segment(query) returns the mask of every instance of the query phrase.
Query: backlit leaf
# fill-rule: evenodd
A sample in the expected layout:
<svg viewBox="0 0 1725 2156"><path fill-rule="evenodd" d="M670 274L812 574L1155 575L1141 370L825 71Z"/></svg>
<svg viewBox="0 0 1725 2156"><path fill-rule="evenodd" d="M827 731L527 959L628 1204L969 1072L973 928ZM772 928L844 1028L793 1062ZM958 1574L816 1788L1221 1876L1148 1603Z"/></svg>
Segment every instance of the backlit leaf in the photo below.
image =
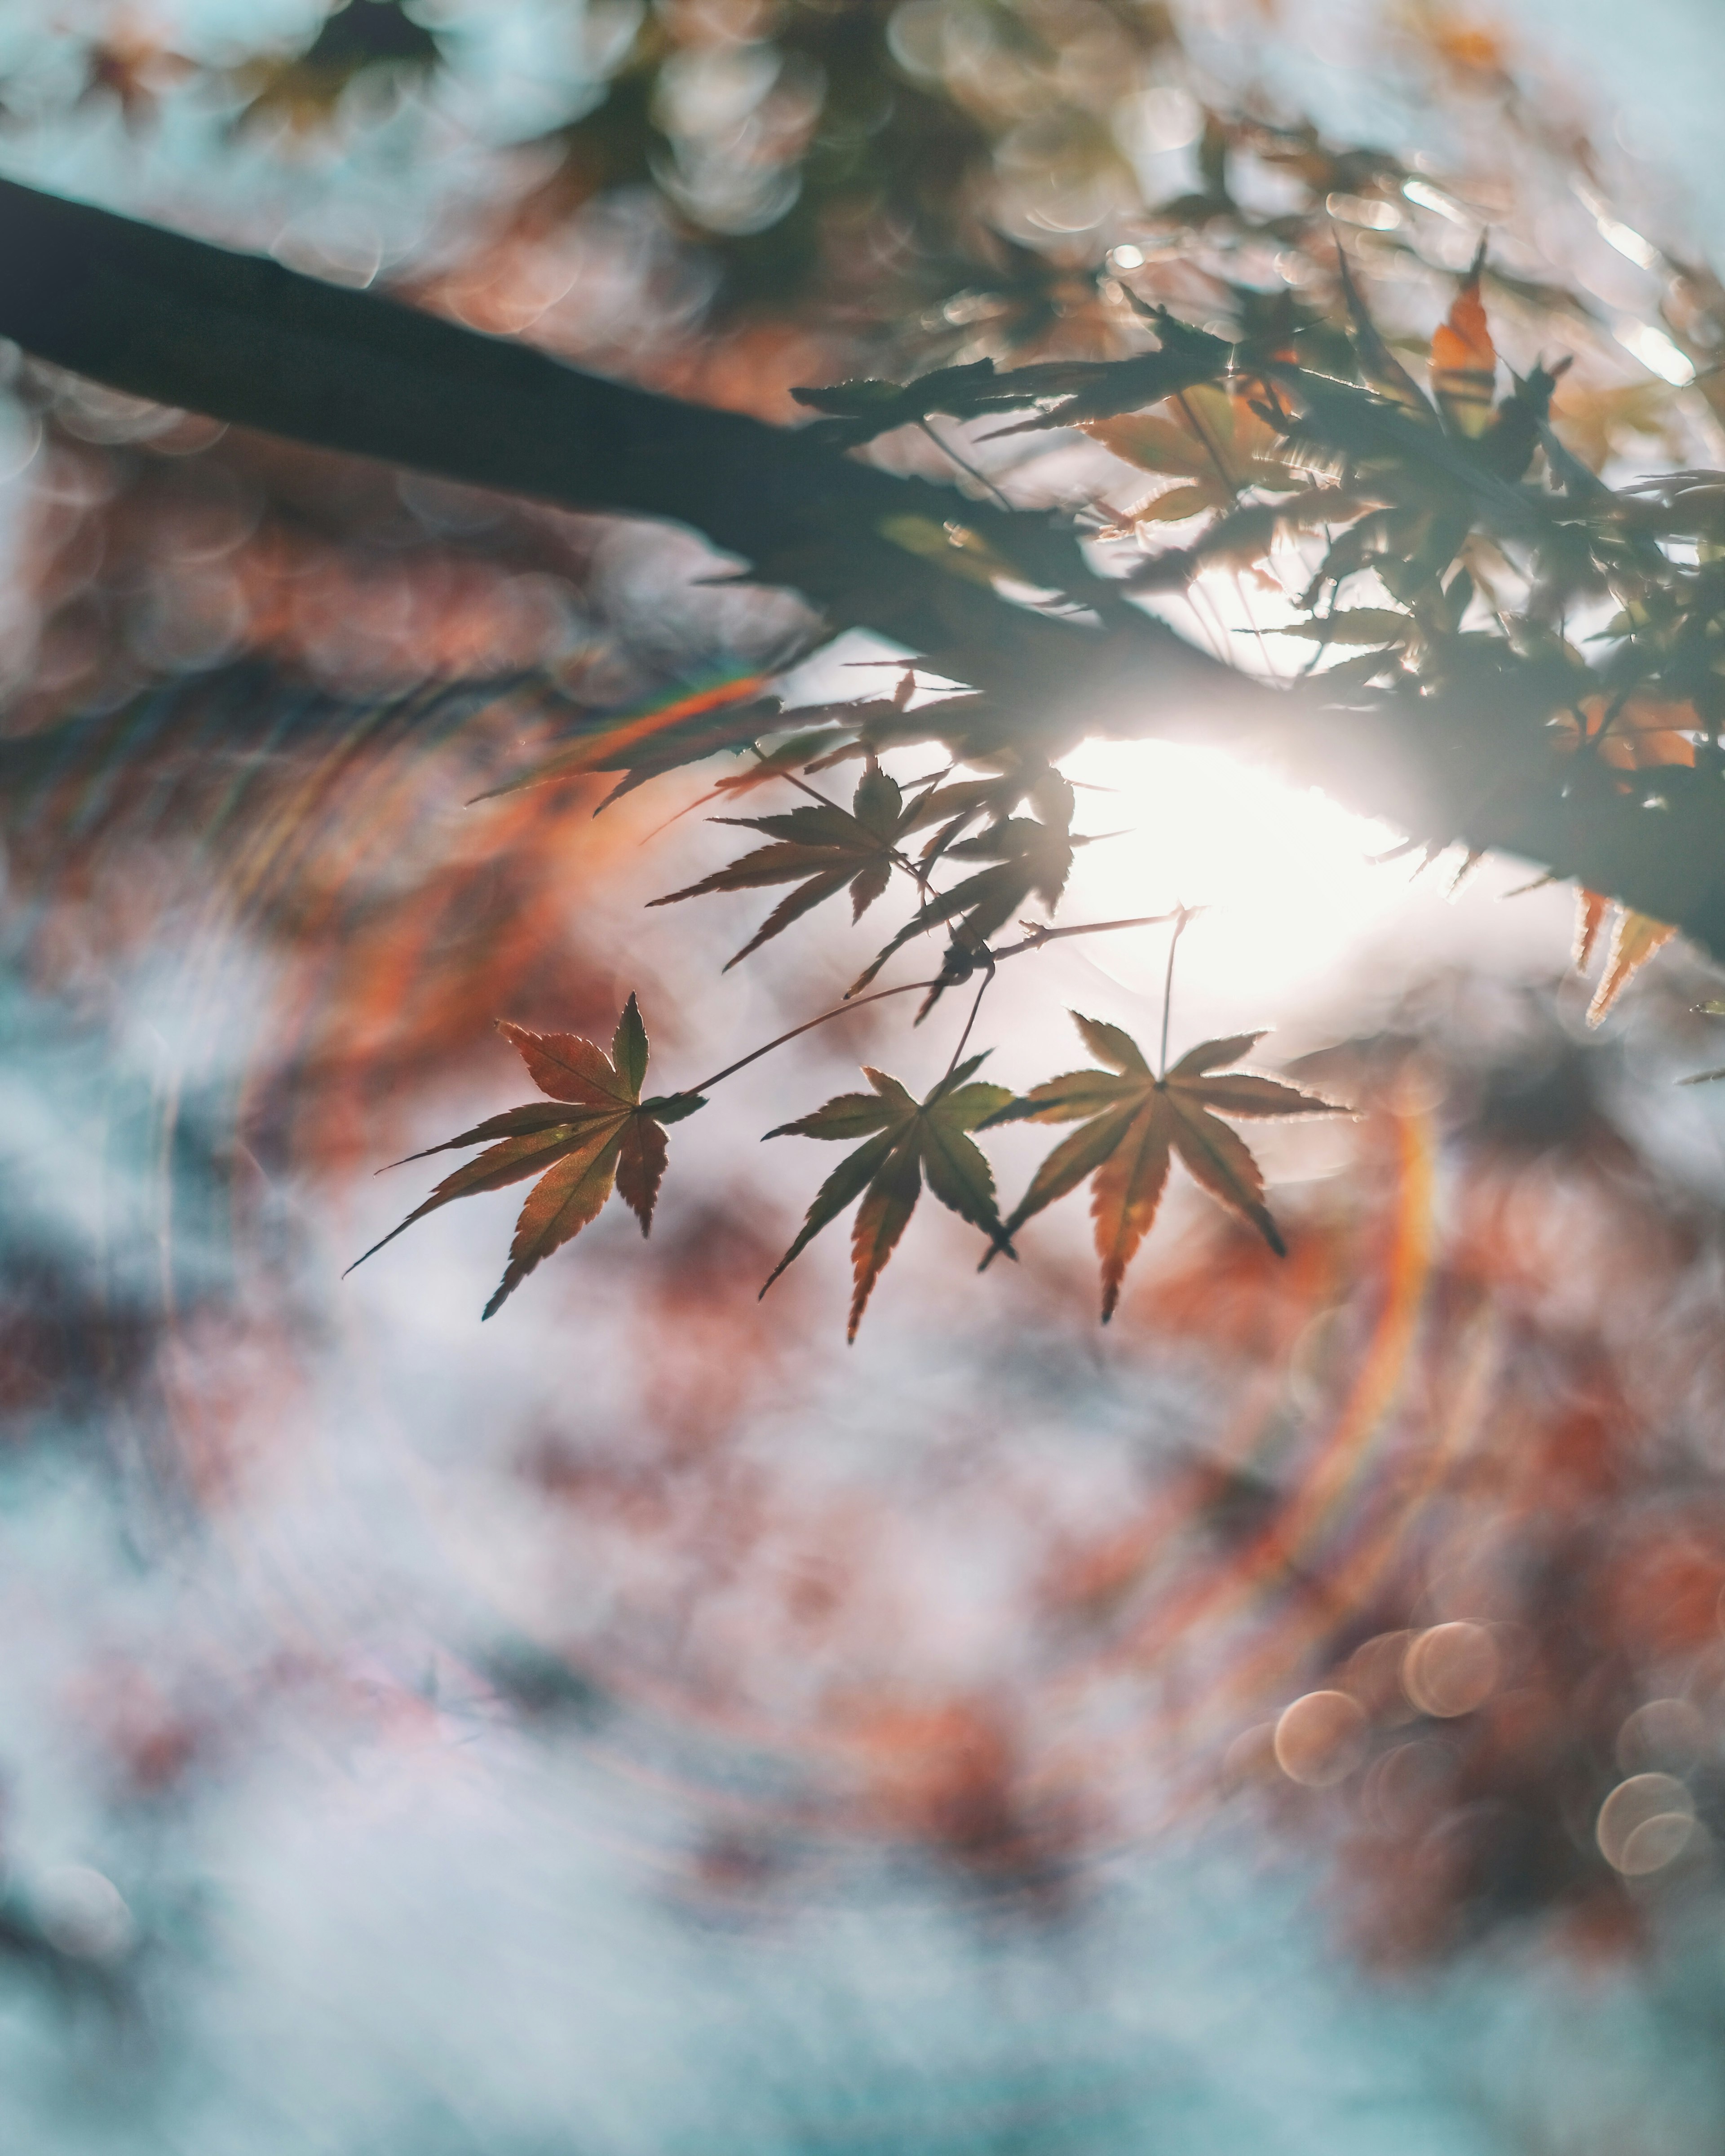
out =
<svg viewBox="0 0 1725 2156"><path fill-rule="evenodd" d="M715 892L739 891L791 882L797 885L745 945L727 962L726 971L823 901L848 888L855 920L885 891L895 866L901 864L901 840L947 813L942 789L929 788L906 804L896 783L871 757L855 789L850 811L824 802L762 818L714 819L759 832L771 841L693 885L649 902L655 907Z"/></svg>
<svg viewBox="0 0 1725 2156"><path fill-rule="evenodd" d="M1430 355L1431 383L1440 407L1453 430L1471 439L1483 434L1491 425L1493 412L1497 357L1480 292L1480 278L1486 250L1483 239L1445 322L1434 334Z"/></svg>
<svg viewBox="0 0 1725 2156"><path fill-rule="evenodd" d="M760 1291L766 1291L820 1230L860 1197L852 1240L854 1290L847 1334L853 1341L875 1282L901 1238L917 1202L925 1174L933 1196L1012 1254L1000 1223L991 1169L969 1133L1011 1103L1008 1088L971 1081L984 1057L979 1054L962 1063L918 1103L896 1079L865 1065L873 1093L839 1095L811 1114L767 1133L844 1140L871 1132L865 1143L845 1159L817 1193L799 1232Z"/></svg>
<svg viewBox="0 0 1725 2156"><path fill-rule="evenodd" d="M1248 1147L1219 1117L1275 1117L1343 1112L1337 1105L1256 1073L1221 1071L1249 1051L1262 1036L1253 1033L1204 1042L1157 1078L1137 1045L1122 1030L1072 1013L1087 1046L1111 1069L1080 1070L1048 1081L994 1113L988 1122L1083 1122L1047 1157L1005 1225L999 1248L1029 1219L1089 1178L1096 1245L1101 1264L1103 1322L1114 1313L1127 1267L1158 1213L1172 1158L1178 1156L1200 1186L1254 1227L1279 1255L1285 1245L1264 1201L1263 1178Z"/></svg>
<svg viewBox="0 0 1725 2156"><path fill-rule="evenodd" d="M669 1153L664 1124L679 1121L706 1104L699 1096L683 1094L640 1101L650 1050L636 998L632 993L617 1024L611 1056L578 1034L536 1033L505 1022L499 1029L520 1053L536 1085L552 1098L504 1111L428 1152L500 1140L444 1180L428 1199L357 1260L360 1264L415 1222L448 1203L538 1175L519 1215L505 1275L482 1315L489 1319L530 1271L598 1215L614 1188L648 1233Z"/></svg>
<svg viewBox="0 0 1725 2156"><path fill-rule="evenodd" d="M1589 1026L1599 1026L1634 973L1676 932L1674 927L1635 911L1624 909L1616 916L1605 969L1587 1013Z"/></svg>

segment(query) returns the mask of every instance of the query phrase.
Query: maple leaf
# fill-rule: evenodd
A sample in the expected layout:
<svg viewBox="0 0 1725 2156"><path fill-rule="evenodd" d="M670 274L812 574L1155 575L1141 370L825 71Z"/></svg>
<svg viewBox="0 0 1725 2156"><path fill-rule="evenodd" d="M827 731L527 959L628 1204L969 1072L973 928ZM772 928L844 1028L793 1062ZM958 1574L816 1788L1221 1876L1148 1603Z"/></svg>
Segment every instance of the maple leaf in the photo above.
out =
<svg viewBox="0 0 1725 2156"><path fill-rule="evenodd" d="M988 939L1018 912L1033 894L1052 912L1070 874L1075 847L1089 842L1070 834L1074 798L1069 784L1055 774L1041 781L1036 792L1047 820L1006 817L981 834L947 846L946 857L986 860L992 863L947 891L933 894L847 989L847 998L862 991L894 954L919 932L953 922L948 968L954 980L965 978L986 950Z"/></svg>
<svg viewBox="0 0 1725 2156"><path fill-rule="evenodd" d="M854 1342L865 1306L918 1201L924 1175L935 1198L1012 1253L999 1218L991 1168L969 1133L1013 1101L1010 1088L968 1081L986 1056L979 1054L958 1065L919 1103L897 1080L864 1065L873 1092L839 1095L809 1116L769 1131L766 1136L800 1135L829 1140L866 1139L822 1184L793 1242L761 1290L762 1296L821 1229L860 1196L852 1235L854 1291L846 1337Z"/></svg>
<svg viewBox="0 0 1725 2156"><path fill-rule="evenodd" d="M1361 608L1339 610L1309 621L1278 625L1271 633L1330 644L1390 648L1407 644L1418 637L1419 627L1413 617L1385 608Z"/></svg>
<svg viewBox="0 0 1725 2156"><path fill-rule="evenodd" d="M811 423L807 434L838 449L851 449L904 425L923 424L932 413L963 417L973 408L976 398L996 380L993 361L987 357L978 361L937 369L906 385L874 378L854 379L827 387L795 387L789 393L797 403L827 415Z"/></svg>
<svg viewBox="0 0 1725 2156"><path fill-rule="evenodd" d="M506 1022L499 1029L521 1054L534 1081L549 1098L509 1110L408 1159L481 1143L488 1149L445 1178L426 1201L354 1263L357 1265L425 1215L454 1200L541 1176L522 1206L503 1279L482 1314L488 1319L535 1266L597 1216L614 1188L648 1234L669 1151L663 1126L681 1120L706 1103L695 1094L640 1099L650 1052L636 998L632 993L617 1024L610 1056L582 1036L536 1033Z"/></svg>
<svg viewBox="0 0 1725 2156"><path fill-rule="evenodd" d="M1208 1041L1194 1049L1162 1077L1155 1075L1136 1043L1122 1029L1071 1013L1086 1044L1106 1069L1088 1069L1052 1079L990 1116L989 1126L1015 1121L1084 1123L1048 1156L1003 1228L1002 1245L1036 1214L1091 1178L1096 1245L1102 1268L1102 1322L1112 1317L1127 1266L1156 1216L1173 1157L1177 1154L1201 1187L1256 1229L1279 1256L1286 1247L1263 1199L1263 1178L1249 1149L1219 1117L1252 1118L1349 1112L1340 1106L1269 1077L1235 1070L1212 1075L1245 1055L1264 1035L1259 1032Z"/></svg>
<svg viewBox="0 0 1725 2156"><path fill-rule="evenodd" d="M1492 421L1497 356L1480 294L1480 280L1486 247L1483 239L1445 322L1435 332L1431 343L1430 367L1433 389L1442 413L1454 431L1470 439L1484 434Z"/></svg>
<svg viewBox="0 0 1725 2156"><path fill-rule="evenodd" d="M1120 360L1100 362L1061 361L1034 365L999 376L988 394L976 400L978 409L1006 409L1014 405L1057 398L1052 408L1012 427L999 429L983 439L1073 426L1137 410L1200 383L1218 379L1229 371L1235 354L1232 345L1171 315L1166 308L1146 305L1127 291L1133 309L1152 325L1159 340L1159 349Z"/></svg>
<svg viewBox="0 0 1725 2156"><path fill-rule="evenodd" d="M778 904L752 938L726 963L726 971L814 906L849 887L855 921L883 893L901 857L898 843L914 829L945 818L969 798L972 789L930 788L906 804L899 785L871 757L855 789L851 810L823 802L757 819L718 818L711 820L760 832L772 841L690 886L648 902L655 907L714 892L739 891L791 882L798 886Z"/></svg>
<svg viewBox="0 0 1725 2156"><path fill-rule="evenodd" d="M1243 398L1209 385L1196 385L1172 399L1173 409L1165 416L1153 412L1086 423L1082 429L1119 458L1146 471L1185 480L1189 484L1173 487L1131 511L1132 521L1173 521L1208 510L1231 508L1243 488L1257 487L1268 491L1292 492L1305 487L1307 475L1281 456L1280 438Z"/></svg>
<svg viewBox="0 0 1725 2156"><path fill-rule="evenodd" d="M1676 932L1674 926L1625 906L1617 912L1604 972L1589 1008L1586 1020L1590 1028L1600 1024L1629 980Z"/></svg>

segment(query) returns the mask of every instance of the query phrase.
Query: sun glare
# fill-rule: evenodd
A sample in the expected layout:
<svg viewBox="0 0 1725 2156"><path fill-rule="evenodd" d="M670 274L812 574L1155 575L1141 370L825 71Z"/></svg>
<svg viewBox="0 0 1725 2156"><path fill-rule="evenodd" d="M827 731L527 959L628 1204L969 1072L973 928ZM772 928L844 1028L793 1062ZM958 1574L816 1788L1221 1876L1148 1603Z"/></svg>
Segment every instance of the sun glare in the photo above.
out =
<svg viewBox="0 0 1725 2156"><path fill-rule="evenodd" d="M1447 902L1463 857L1458 850L1431 864L1399 849L1401 834L1218 751L1164 743L1087 742L1062 766L1081 789L1078 829L1122 834L1081 851L1061 916L1074 921L1157 913L1181 904L1206 909L1189 930L1182 953L1182 978L1204 1001L1236 1005L1240 1023L1265 1023L1317 998L1350 997L1369 963L1374 988L1390 989L1391 979L1464 954L1476 962L1560 964L1568 929L1564 900L1545 891L1506 908L1502 896L1531 879L1517 863L1488 863L1467 885L1458 906ZM1158 993L1165 947L1158 934L1122 936L1085 944L1087 957L1134 994Z"/></svg>

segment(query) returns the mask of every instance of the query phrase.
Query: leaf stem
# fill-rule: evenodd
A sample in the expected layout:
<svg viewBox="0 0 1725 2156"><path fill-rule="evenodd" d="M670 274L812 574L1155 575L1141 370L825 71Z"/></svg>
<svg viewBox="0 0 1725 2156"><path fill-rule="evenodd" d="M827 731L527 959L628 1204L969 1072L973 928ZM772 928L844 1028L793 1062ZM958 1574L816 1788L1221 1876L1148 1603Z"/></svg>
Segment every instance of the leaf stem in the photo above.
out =
<svg viewBox="0 0 1725 2156"><path fill-rule="evenodd" d="M787 1031L694 1086L681 1090L684 1095L704 1094L714 1086L798 1036L838 1017L884 999L945 984L938 978L901 984L841 1004ZM989 953L993 963L1041 947L1046 942L1064 937L1160 924L1172 919L1181 920L1200 909L1181 909L1173 913L1055 928L1036 927L1023 942ZM978 1006L993 974L987 974L947 1072L956 1067L973 1026Z"/></svg>
<svg viewBox="0 0 1725 2156"><path fill-rule="evenodd" d="M843 1003L788 1030L684 1091L688 1094L703 1094L720 1082L797 1037L830 1020L875 1002L936 985L932 981L918 981L875 992L851 1002Z"/></svg>
<svg viewBox="0 0 1725 2156"><path fill-rule="evenodd" d="M1181 906L1175 910L1165 976L1160 1048L1160 1064L1158 1076L1158 1083L1165 1082L1167 1073L1172 988L1178 946L1188 921L1194 910Z"/></svg>
<svg viewBox="0 0 1725 2156"><path fill-rule="evenodd" d="M937 434L927 418L923 416L915 423L932 443L959 469L987 490L1002 507L1012 511L1014 505L996 484Z"/></svg>
<svg viewBox="0 0 1725 2156"><path fill-rule="evenodd" d="M993 978L994 966L990 963L985 968L967 1019L942 1082L945 1084L950 1081L959 1063L975 1024L983 999Z"/></svg>

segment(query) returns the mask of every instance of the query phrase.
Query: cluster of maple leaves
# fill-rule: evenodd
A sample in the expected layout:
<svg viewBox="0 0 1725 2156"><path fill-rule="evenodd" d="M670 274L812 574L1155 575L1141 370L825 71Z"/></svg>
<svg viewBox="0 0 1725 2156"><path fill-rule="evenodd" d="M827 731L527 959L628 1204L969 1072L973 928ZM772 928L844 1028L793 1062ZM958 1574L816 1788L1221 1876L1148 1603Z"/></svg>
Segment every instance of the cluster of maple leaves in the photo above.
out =
<svg viewBox="0 0 1725 2156"><path fill-rule="evenodd" d="M1204 517L1197 539L1142 557L1127 587L1187 580L1211 562L1258 561L1287 532L1327 534L1301 615L1276 632L1314 644L1327 696L1440 725L1460 700L1536 678L1548 711L1538 744L1553 784L1673 789L1718 754L1711 642L1725 589L1672 565L1661 543L1717 512L1698 480L1630 496L1609 491L1551 432L1550 402L1564 366L1538 366L1494 403L1497 361L1481 296L1483 244L1431 343L1428 393L1378 332L1342 260L1343 331L1286 304L1281 320L1235 343L1147 305L1158 349L1121 362L1054 362L999 373L989 361L942 368L906 386L867 380L799 393L836 445L853 448L896 426L1032 408L1011 431L1076 427L1165 485L1105 528L1131 536ZM917 904L853 981L847 1004L918 937L946 937L935 974L875 994L922 992L918 1022L949 988L976 980L978 1005L1000 962L1058 933L1026 920L1024 942L998 940L1032 901L1055 913L1079 846L1073 791L1003 686L928 691L911 663L889 696L786 710L757 675L720 675L645 708L593 721L514 786L601 771L621 774L604 803L663 773L727 750L751 759L719 781L710 800L776 783L803 797L780 813L717 818L760 840L728 865L652 903L788 887L729 963L734 965L843 892L857 921L903 876ZM921 1101L887 1074L769 1134L862 1141L823 1184L778 1272L853 1204L851 1335L924 1188L987 1237L984 1266L1045 1207L1089 1182L1106 1321L1178 1156L1199 1184L1281 1250L1254 1158L1224 1119L1336 1112L1335 1106L1274 1079L1232 1070L1260 1035L1206 1042L1170 1066L1156 1068L1119 1029L1074 1014L1096 1065L1017 1093L978 1080L967 1025L947 1073ZM589 1042L506 1029L553 1105L518 1108L449 1142L490 1146L413 1214L541 1172L488 1316L536 1263L593 1219L614 1186L648 1228L665 1158L665 1125L703 1105L704 1087L643 1102L647 1041L632 998L608 1060ZM976 1133L1016 1120L1077 1124L1005 1213ZM1625 600L1604 666L1589 666L1550 623L1553 601L1604 579ZM1669 925L1624 906L1591 1016L1597 1021L1635 968L1673 932ZM989 583L1011 569L976 532L905 537L942 571ZM1485 581L1493 547L1506 564L1522 549L1534 598L1514 617ZM908 785L882 767L882 752L922 742L944 747L947 762ZM1580 891L1576 960L1589 963L1609 901ZM848 808L820 790L822 774L861 762ZM1344 588L1368 573L1394 603L1341 604Z"/></svg>
<svg viewBox="0 0 1725 2156"><path fill-rule="evenodd" d="M990 1238L983 1265L1034 1214L1090 1178L1106 1322L1116 1309L1125 1269L1154 1219L1176 1154L1200 1185L1256 1228L1279 1255L1284 1245L1264 1201L1264 1181L1247 1147L1219 1118L1337 1113L1336 1105L1269 1077L1222 1070L1255 1045L1258 1034L1206 1042L1158 1075L1123 1030L1073 1013L1086 1045L1105 1066L1070 1072L1016 1096L1010 1088L975 1080L986 1052L957 1061L921 1101L891 1075L865 1066L870 1091L846 1093L766 1135L862 1142L822 1183L798 1235L761 1290L762 1295L819 1233L860 1199L852 1235L854 1286L848 1332L854 1342L865 1308L927 1185L936 1199ZM649 1232L669 1152L665 1129L706 1103L696 1091L641 1100L649 1048L635 997L629 998L608 1055L583 1037L501 1027L547 1100L513 1108L420 1155L482 1144L486 1150L439 1184L432 1195L364 1257L443 1204L539 1176L521 1213L504 1277L483 1313L489 1318L536 1265L595 1219L614 1189ZM1017 1119L1083 1125L1050 1153L1017 1207L1003 1219L990 1166L972 1133Z"/></svg>

